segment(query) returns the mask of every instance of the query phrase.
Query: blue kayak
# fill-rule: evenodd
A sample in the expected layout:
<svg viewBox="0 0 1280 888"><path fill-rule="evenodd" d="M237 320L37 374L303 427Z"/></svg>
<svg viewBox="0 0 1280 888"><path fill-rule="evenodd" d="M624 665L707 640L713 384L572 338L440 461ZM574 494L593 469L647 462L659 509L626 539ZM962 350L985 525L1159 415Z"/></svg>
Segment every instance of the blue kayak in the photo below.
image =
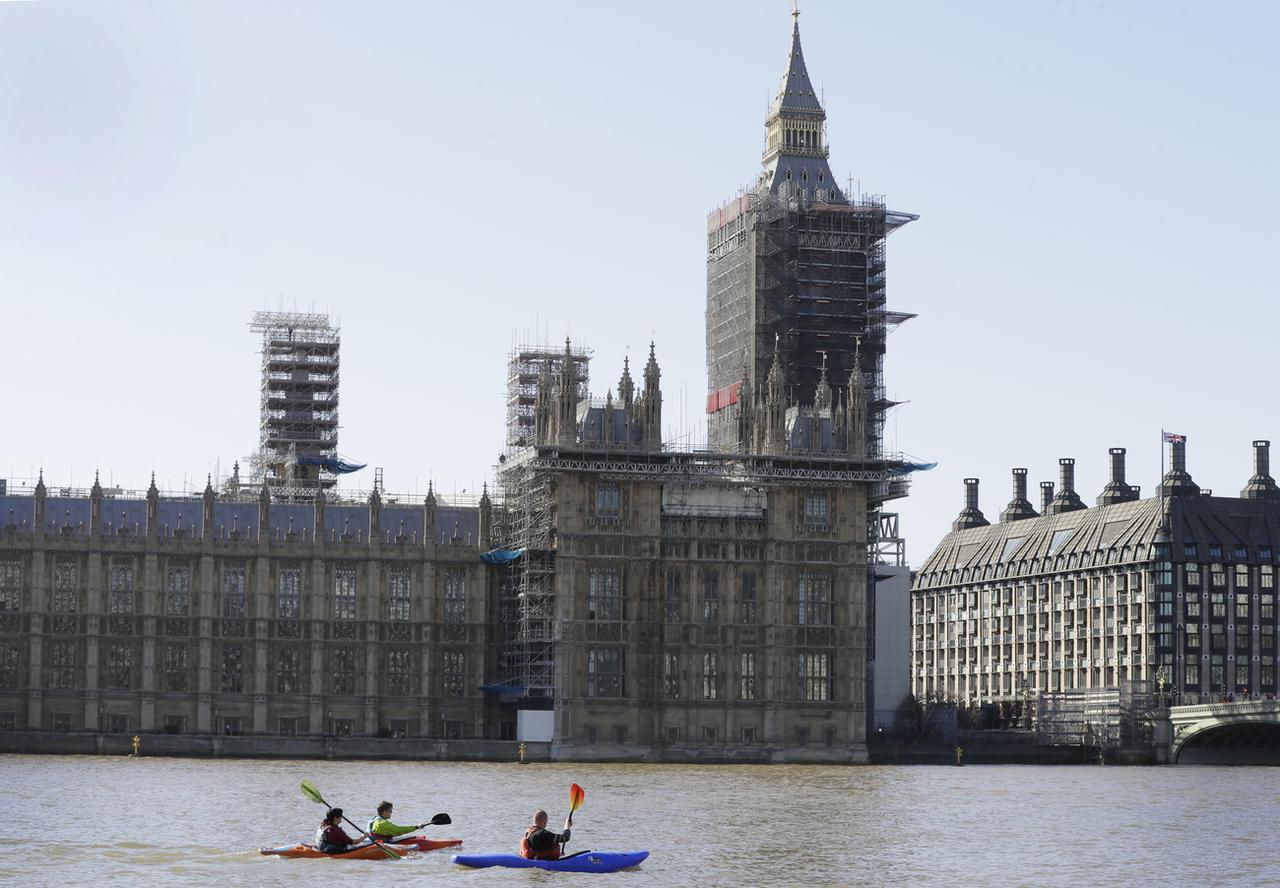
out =
<svg viewBox="0 0 1280 888"><path fill-rule="evenodd" d="M614 852L602 851L589 851L577 853L557 860L532 860L513 854L455 855L452 859L455 864L475 868L493 867L530 868L567 872L602 873L614 872L638 865L649 856L649 851Z"/></svg>

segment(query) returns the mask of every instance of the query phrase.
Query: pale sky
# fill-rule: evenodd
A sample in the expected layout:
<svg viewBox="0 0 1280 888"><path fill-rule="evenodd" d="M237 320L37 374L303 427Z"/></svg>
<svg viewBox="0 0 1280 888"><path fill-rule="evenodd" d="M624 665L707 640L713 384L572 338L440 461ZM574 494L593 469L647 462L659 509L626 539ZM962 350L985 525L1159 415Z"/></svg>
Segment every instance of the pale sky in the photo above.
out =
<svg viewBox="0 0 1280 888"><path fill-rule="evenodd" d="M704 429L705 215L758 174L765 107L784 69L791 22L786 0L618 3L104 2L0 3L0 362L5 374L0 476L87 486L95 469L125 487L194 485L257 448L259 365L250 314L274 307L333 312L343 327L340 452L371 466L354 483L367 488L381 465L390 491L476 490L503 445L505 356L514 341L570 336L594 348L593 390L615 386L626 352L639 361L656 339L670 436ZM1129 480L1150 492L1158 479L1160 427L1188 434L1189 469L1200 484L1235 495L1249 476L1252 438L1280 439L1275 393L1275 256L1280 5L1260 2L804 2L800 25L810 74L825 90L833 170L921 218L889 239L889 306L921 315L889 338L888 392L906 403L890 420L888 447L941 463L897 503L913 564L924 560L960 508L964 476L982 477L982 508L992 520L1009 499L1009 467L1028 466L1033 495L1064 455L1077 458L1077 488L1089 504L1105 484L1108 446L1129 447Z"/></svg>

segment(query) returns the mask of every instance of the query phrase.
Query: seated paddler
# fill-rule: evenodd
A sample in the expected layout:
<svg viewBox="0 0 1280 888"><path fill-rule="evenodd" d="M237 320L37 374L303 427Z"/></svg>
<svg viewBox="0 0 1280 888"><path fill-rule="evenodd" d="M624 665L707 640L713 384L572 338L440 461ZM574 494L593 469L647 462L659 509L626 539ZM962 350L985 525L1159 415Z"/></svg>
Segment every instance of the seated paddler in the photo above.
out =
<svg viewBox="0 0 1280 888"><path fill-rule="evenodd" d="M548 816L545 810L536 810L533 816L533 823L526 830L520 844L520 855L526 859L545 860L555 860L560 858L563 845L570 840L570 824L567 819L562 833L556 833L547 829Z"/></svg>
<svg viewBox="0 0 1280 888"><path fill-rule="evenodd" d="M399 838L422 828L427 824L398 825L391 821L393 810L393 803L389 801L382 801L376 809L377 815L369 821L367 831L373 839L386 842L392 842Z"/></svg>

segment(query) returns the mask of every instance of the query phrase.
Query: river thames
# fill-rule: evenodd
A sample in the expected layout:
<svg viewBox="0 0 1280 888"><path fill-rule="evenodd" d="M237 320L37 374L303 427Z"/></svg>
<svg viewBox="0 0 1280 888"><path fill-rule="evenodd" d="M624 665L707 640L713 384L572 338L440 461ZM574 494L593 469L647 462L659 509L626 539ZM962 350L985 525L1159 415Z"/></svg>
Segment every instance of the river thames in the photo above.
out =
<svg viewBox="0 0 1280 888"><path fill-rule="evenodd" d="M0 756L0 799L5 804L0 884L9 885L452 885L547 885L594 880L633 886L1027 885L1031 886L1279 884L1275 848L1280 768L1039 766L904 767L559 765L210 760L142 758ZM455 867L446 851L409 856L404 861L289 860L259 856L256 848L312 838L323 811L298 791L305 778L362 825L383 797L396 803L397 822L422 821L443 810L455 823L422 831L431 838L462 838L469 853L512 851L533 808L547 807L555 828L566 813L569 784L576 781L586 789L586 803L576 816L570 851L649 849L652 854L639 870L596 876Z"/></svg>

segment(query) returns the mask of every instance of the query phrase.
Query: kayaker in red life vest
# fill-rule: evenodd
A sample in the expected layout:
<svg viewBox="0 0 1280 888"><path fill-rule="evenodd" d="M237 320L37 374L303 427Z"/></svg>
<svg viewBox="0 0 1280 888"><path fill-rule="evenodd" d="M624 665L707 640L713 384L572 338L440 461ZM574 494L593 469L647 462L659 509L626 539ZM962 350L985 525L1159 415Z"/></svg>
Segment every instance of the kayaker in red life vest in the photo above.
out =
<svg viewBox="0 0 1280 888"><path fill-rule="evenodd" d="M533 816L533 824L527 828L520 844L520 855L526 859L545 860L555 860L560 858L562 846L570 840L569 820L565 822L564 832L557 834L547 829L548 814L543 810L536 810Z"/></svg>
<svg viewBox="0 0 1280 888"><path fill-rule="evenodd" d="M317 830L316 839L316 847L322 852L328 854L336 854L348 851L355 842L343 829L340 824L343 817L343 810L339 808L332 808L327 813L325 818Z"/></svg>

